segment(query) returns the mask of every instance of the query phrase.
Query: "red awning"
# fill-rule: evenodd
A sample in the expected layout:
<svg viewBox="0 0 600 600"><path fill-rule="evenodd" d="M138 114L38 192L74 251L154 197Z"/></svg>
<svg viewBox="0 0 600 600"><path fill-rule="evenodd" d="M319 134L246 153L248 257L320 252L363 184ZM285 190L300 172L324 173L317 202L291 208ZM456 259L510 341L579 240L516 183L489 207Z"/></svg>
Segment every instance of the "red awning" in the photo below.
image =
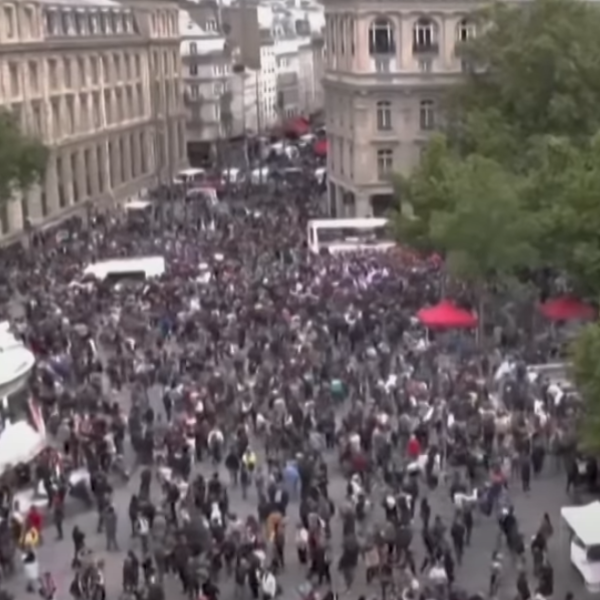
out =
<svg viewBox="0 0 600 600"><path fill-rule="evenodd" d="M419 321L427 327L432 328L445 329L468 328L473 328L477 326L478 321L477 317L470 312L456 307L451 301L445 300L437 305L429 308L421 309L417 314Z"/></svg>
<svg viewBox="0 0 600 600"><path fill-rule="evenodd" d="M286 123L284 130L287 135L294 135L298 137L309 133L310 129L310 124L305 118L301 117L297 117Z"/></svg>
<svg viewBox="0 0 600 600"><path fill-rule="evenodd" d="M548 319L554 321L587 320L593 319L596 315L595 309L591 306L581 301L571 297L565 296L549 300L540 306L540 312Z"/></svg>
<svg viewBox="0 0 600 600"><path fill-rule="evenodd" d="M326 156L328 151L328 144L327 139L321 139L317 141L316 141L313 146L313 152L318 156Z"/></svg>

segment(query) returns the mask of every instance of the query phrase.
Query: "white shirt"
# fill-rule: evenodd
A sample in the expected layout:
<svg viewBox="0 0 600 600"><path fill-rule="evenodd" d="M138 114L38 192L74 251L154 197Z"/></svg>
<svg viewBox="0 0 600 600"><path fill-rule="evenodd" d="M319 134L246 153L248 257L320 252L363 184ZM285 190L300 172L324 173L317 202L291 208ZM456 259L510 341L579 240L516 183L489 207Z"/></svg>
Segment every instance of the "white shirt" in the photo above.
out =
<svg viewBox="0 0 600 600"><path fill-rule="evenodd" d="M264 594L270 596L268 597L274 598L276 594L277 590L277 584L276 579L273 574L267 571L262 577L261 586Z"/></svg>

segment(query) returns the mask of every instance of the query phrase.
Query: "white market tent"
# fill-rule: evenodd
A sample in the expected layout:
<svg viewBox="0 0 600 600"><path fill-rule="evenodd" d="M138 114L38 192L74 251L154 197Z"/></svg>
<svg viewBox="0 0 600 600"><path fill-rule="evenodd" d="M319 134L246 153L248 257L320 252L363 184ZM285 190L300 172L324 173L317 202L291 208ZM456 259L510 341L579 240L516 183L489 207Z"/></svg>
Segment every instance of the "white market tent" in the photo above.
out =
<svg viewBox="0 0 600 600"><path fill-rule="evenodd" d="M600 501L597 500L584 506L570 506L561 508L561 517L572 531L582 543L585 547L600 545Z"/></svg>

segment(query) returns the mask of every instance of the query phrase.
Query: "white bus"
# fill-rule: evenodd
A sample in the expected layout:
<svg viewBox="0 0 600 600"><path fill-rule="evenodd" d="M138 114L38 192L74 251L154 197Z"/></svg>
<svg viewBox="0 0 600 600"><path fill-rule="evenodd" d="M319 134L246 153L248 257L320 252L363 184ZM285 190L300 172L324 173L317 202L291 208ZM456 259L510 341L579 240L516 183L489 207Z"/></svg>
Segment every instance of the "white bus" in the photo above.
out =
<svg viewBox="0 0 600 600"><path fill-rule="evenodd" d="M392 248L396 245L388 230L388 218L350 218L348 219L313 219L308 222L307 234L308 246L313 253L318 253L324 249L332 253L361 250L386 250Z"/></svg>
<svg viewBox="0 0 600 600"><path fill-rule="evenodd" d="M93 263L84 269L84 276L91 277L101 281L112 281L116 283L118 280L127 279L144 280L148 278L159 277L165 272L165 259L161 256L151 256L149 257L144 257L125 259L115 259Z"/></svg>

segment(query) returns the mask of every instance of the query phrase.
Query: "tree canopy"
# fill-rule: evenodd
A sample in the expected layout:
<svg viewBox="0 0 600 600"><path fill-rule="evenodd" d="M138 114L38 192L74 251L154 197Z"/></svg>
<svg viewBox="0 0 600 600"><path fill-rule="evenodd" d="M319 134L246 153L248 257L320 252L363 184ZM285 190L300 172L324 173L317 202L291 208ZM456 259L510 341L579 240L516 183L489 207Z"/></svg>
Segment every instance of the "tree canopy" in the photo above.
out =
<svg viewBox="0 0 600 600"><path fill-rule="evenodd" d="M551 267L566 275L575 292L595 301L600 301L600 83L600 9L592 3L563 0L534 0L524 4L496 4L472 17L477 26L477 35L457 50L470 67L462 82L449 92L446 101L446 127L429 142L420 165L407 178L396 178L400 208L393 219L398 239L423 251L444 254L448 270L482 289L490 283L539 267ZM588 326L573 346L573 375L586 402L586 412L580 435L588 449L600 451L600 323Z"/></svg>
<svg viewBox="0 0 600 600"><path fill-rule="evenodd" d="M537 265L553 265L565 271L577 289L600 298L600 235L596 234L600 220L600 165L600 35L600 10L591 3L562 0L534 0L526 5L498 4L471 17L478 25L478 35L460 48L461 57L472 67L461 82L446 97L447 126L429 142L420 166L407 178L397 177L398 200L413 210L398 210L394 221L399 240L421 250L441 252L450 258L449 269L468 279L500 278Z"/></svg>
<svg viewBox="0 0 600 600"><path fill-rule="evenodd" d="M37 139L24 133L21 129L19 124L10 111L0 109L0 202L7 202L11 200L15 192L25 190L38 181L46 168L48 152L46 147Z"/></svg>

